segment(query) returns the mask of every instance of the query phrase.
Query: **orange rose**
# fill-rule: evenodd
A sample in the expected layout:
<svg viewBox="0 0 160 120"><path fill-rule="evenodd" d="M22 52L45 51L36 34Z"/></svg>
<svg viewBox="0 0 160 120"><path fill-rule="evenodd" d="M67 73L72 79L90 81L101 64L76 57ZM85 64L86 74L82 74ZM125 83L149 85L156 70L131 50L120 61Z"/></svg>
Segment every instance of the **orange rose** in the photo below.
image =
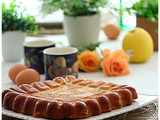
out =
<svg viewBox="0 0 160 120"><path fill-rule="evenodd" d="M125 59L127 62L128 63L130 59L130 56L126 54L124 50L114 50L116 51L112 52L112 55L116 55Z"/></svg>
<svg viewBox="0 0 160 120"><path fill-rule="evenodd" d="M108 57L107 57L101 62L101 66L104 73L109 76L120 76L125 75L130 73L128 67L129 58L131 58L128 55L127 56L123 50L117 50L113 52L108 55Z"/></svg>
<svg viewBox="0 0 160 120"><path fill-rule="evenodd" d="M79 55L78 56L78 63L79 69L80 69L87 72L91 72L98 71L96 70L100 67L100 63L101 59L97 52L95 51L91 51L87 50L83 52Z"/></svg>
<svg viewBox="0 0 160 120"><path fill-rule="evenodd" d="M104 48L103 53L104 58L108 57L110 54L110 50L109 49L105 49Z"/></svg>

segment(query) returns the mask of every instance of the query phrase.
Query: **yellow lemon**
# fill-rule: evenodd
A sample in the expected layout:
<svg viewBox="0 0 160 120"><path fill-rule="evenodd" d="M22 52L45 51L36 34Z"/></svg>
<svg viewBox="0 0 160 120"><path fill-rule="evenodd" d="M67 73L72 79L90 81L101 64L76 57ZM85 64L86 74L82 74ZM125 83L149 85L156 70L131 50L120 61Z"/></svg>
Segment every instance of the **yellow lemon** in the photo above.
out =
<svg viewBox="0 0 160 120"><path fill-rule="evenodd" d="M152 55L154 46L153 47L153 42L152 38L148 32L142 28L141 28L138 27L133 30L129 31L125 36L123 40L123 48L125 52L129 55L130 55L130 62L144 62L148 60L151 56Z"/></svg>

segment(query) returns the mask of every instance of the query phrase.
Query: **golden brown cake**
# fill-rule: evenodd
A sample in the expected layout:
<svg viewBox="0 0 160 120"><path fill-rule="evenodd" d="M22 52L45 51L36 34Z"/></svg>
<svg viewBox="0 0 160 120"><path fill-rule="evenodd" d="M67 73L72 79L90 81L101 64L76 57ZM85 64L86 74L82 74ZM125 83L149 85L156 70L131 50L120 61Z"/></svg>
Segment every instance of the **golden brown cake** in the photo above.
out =
<svg viewBox="0 0 160 120"><path fill-rule="evenodd" d="M125 85L118 85L114 83L108 83L103 81L87 80L84 78L76 78L70 75L65 78L60 77L56 77L55 79L42 82L35 82L30 85L28 84L24 84L17 87L12 87L3 91L2 96L2 104L5 109L9 109L14 111L28 115L32 115L35 117L44 117L54 119L68 118L72 119L79 118L85 118L90 116L97 115L103 112L107 112L112 110L117 109L123 106L132 104L133 100L138 98L136 90L132 87Z"/></svg>

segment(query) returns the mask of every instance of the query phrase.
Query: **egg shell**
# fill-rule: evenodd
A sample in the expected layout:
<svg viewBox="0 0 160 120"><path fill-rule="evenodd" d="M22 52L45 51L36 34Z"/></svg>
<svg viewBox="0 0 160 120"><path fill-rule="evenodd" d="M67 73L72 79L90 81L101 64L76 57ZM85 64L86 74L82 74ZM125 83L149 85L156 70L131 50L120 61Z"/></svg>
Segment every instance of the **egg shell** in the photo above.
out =
<svg viewBox="0 0 160 120"><path fill-rule="evenodd" d="M104 32L106 36L110 39L115 39L119 36L120 32L120 28L116 25L112 23L108 23L108 25L107 23L103 29Z"/></svg>
<svg viewBox="0 0 160 120"><path fill-rule="evenodd" d="M39 72L33 69L29 68L30 69L26 69L22 71L19 73L18 74L15 79L15 82L17 86L21 85L22 84L31 84L31 83L40 81L40 74L38 73Z"/></svg>
<svg viewBox="0 0 160 120"><path fill-rule="evenodd" d="M26 65L20 64L15 64L15 65L11 67L8 73L10 79L14 82L15 82L15 79L18 73L25 69L29 69L28 68Z"/></svg>

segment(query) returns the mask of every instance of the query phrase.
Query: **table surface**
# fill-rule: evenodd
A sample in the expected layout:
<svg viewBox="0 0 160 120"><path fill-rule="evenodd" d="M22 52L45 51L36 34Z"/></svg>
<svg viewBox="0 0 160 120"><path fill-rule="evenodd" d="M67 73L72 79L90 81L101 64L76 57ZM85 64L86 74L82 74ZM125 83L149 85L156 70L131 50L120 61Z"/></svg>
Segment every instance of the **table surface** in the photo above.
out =
<svg viewBox="0 0 160 120"><path fill-rule="evenodd" d="M109 82L113 82L119 84L126 84L131 86L135 88L137 91L139 95L145 95L158 96L158 52L156 51L155 50L149 60L144 63L129 63L129 67L130 73L131 74L117 77L109 77L104 74L103 73L100 69L96 72L86 73L88 72L79 72L79 77L83 77L89 79L99 80L103 80ZM115 40L110 40L104 35L103 31L100 31L99 37L99 41L103 41L103 42L100 46L101 49L107 48L111 50L112 51L118 49L122 49L122 42L126 32L121 32L119 37ZM56 47L67 46L69 45L67 38L68 37L64 34L58 34L54 35L47 35L31 36L27 36L25 41L29 41L38 40L44 39L53 41L56 43ZM6 89L12 86L16 86L9 78L8 73L9 69L15 64L19 63L24 64L24 62L23 58L19 61L7 62L9 61L4 61L2 57L2 90ZM44 81L44 75L41 75L41 81Z"/></svg>

